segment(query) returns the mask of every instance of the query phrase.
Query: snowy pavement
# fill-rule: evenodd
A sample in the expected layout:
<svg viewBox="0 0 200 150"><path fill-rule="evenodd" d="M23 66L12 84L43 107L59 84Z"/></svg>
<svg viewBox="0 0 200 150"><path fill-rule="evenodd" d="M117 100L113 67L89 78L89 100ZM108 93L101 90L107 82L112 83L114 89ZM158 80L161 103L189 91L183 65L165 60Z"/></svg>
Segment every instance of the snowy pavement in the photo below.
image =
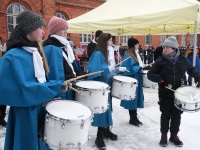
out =
<svg viewBox="0 0 200 150"><path fill-rule="evenodd" d="M164 150L162 149L171 150L200 150L200 112L191 113L185 112L182 116L182 121L179 134L180 139L183 141L184 145L180 148L173 145L172 143L168 142L168 146L165 148L159 146L160 134L160 113L159 108L157 103L158 99L157 90L158 89L144 88L145 104L145 108L141 109L138 109L139 118L143 125L144 126L138 127L129 124L129 115L128 111L120 107L120 100L113 98L113 120L114 124L112 130L116 134L118 135L118 141L112 141L108 139L104 139L107 149L108 150ZM81 148L84 150L98 150L94 143L96 136L97 128L91 126L89 130L90 139L89 143L87 143ZM0 127L0 150L4 150L3 149L5 134L5 128ZM170 134L167 135L170 136Z"/></svg>

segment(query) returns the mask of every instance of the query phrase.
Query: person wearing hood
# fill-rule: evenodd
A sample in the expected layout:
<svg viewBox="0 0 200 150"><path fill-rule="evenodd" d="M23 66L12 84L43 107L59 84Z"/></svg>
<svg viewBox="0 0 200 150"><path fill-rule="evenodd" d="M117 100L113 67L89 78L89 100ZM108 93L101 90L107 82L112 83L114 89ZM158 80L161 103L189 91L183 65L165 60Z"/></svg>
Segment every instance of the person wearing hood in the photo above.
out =
<svg viewBox="0 0 200 150"><path fill-rule="evenodd" d="M49 66L50 71L47 75L47 77L51 80L67 80L73 78L75 78L77 74L75 70L76 65L77 67L76 61L72 47L70 45L69 41L66 39L67 35L68 24L67 24L66 20L63 19L55 16L53 16L50 20L48 24L48 38L44 41L43 46L44 46L44 50ZM61 99L73 100L74 98L74 93L72 90L68 90L66 93L60 92L58 96L56 97L61 97Z"/></svg>
<svg viewBox="0 0 200 150"><path fill-rule="evenodd" d="M134 78L138 81L138 85L136 89L136 95L135 99L127 101L128 100L122 100L120 105L126 109L128 109L130 117L129 124L133 125L138 127L142 125L142 123L138 118L137 112L137 108L144 108L144 97L142 85L143 85L143 78L141 73L139 72L143 69L142 68L144 65L139 54L138 49L139 45L139 41L137 39L133 38L129 38L128 41L128 48L127 52L124 56L123 59L125 59L131 56L132 57L122 63L121 67L126 67L129 72L123 72L122 75L124 76L128 76Z"/></svg>
<svg viewBox="0 0 200 150"><path fill-rule="evenodd" d="M97 42L99 37L102 32L103 34L103 31L99 30L97 30L95 34L95 38L88 44L87 49L88 58L90 59L90 58L95 50L96 48Z"/></svg>
<svg viewBox="0 0 200 150"><path fill-rule="evenodd" d="M39 134L40 126L45 118L44 107L42 107L42 104L53 98L58 94L60 90L63 85L63 80L49 80L45 77L49 70L48 66L42 47L39 42L41 42L43 37L44 32L43 28L45 24L43 18L37 14L31 11L25 11L18 15L16 19L17 24L7 42L7 51L0 60L0 104L9 105L10 107L7 125L6 135L5 139L4 150L36 150L45 149L45 145L42 141L41 134Z"/></svg>
<svg viewBox="0 0 200 150"><path fill-rule="evenodd" d="M169 36L162 44L163 48L163 52L161 57L159 57L156 61L152 66L152 67L147 74L148 79L154 82L157 82L159 86L158 92L159 100L158 104L160 105L161 117L161 129L160 127L161 135L160 146L165 147L167 146L167 139L168 141L167 134L170 129L171 136L170 134L170 136L169 141L173 143L177 146L179 147L183 146L183 142L179 139L178 135L179 129L181 122L181 115L183 112L175 107L174 105L175 101L174 91L173 90L175 90L180 87L187 84L186 79L185 73L187 72L190 76L194 77L199 87L200 79L200 72L194 67L192 65L186 57L181 54L180 53L178 47L178 43L175 37L173 36ZM172 90L167 89L169 88L172 89Z"/></svg>

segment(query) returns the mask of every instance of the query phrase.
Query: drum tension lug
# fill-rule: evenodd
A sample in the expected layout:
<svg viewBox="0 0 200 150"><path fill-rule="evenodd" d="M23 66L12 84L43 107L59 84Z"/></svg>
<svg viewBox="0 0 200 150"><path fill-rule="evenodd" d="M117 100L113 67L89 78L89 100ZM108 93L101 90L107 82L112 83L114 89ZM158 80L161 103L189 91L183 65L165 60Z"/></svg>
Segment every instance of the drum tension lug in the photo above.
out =
<svg viewBox="0 0 200 150"><path fill-rule="evenodd" d="M84 127L84 120L81 120L81 129L85 128Z"/></svg>
<svg viewBox="0 0 200 150"><path fill-rule="evenodd" d="M49 122L49 115L46 115L46 117L45 121L48 122Z"/></svg>
<svg viewBox="0 0 200 150"><path fill-rule="evenodd" d="M44 143L48 142L47 141L47 136L44 136L43 139Z"/></svg>
<svg viewBox="0 0 200 150"><path fill-rule="evenodd" d="M62 126L61 124L63 130L65 127L65 122L62 122Z"/></svg>
<svg viewBox="0 0 200 150"><path fill-rule="evenodd" d="M59 142L59 147L62 147L63 145L63 143L61 142Z"/></svg>
<svg viewBox="0 0 200 150"><path fill-rule="evenodd" d="M90 98L92 94L92 91L89 92Z"/></svg>

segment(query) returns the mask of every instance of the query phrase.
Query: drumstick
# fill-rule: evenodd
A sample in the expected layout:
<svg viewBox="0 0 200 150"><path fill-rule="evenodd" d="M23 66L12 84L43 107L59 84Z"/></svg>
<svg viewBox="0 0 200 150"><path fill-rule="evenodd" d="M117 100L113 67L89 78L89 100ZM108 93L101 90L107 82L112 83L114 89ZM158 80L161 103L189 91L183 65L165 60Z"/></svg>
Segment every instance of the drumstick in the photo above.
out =
<svg viewBox="0 0 200 150"><path fill-rule="evenodd" d="M166 86L164 87L166 88L174 92L176 91ZM177 93L181 95L185 96L187 96L181 93L177 92Z"/></svg>
<svg viewBox="0 0 200 150"><path fill-rule="evenodd" d="M154 62L151 63L142 67L143 68L145 68L150 65L154 64Z"/></svg>
<svg viewBox="0 0 200 150"><path fill-rule="evenodd" d="M66 84L68 83L76 80L82 78L92 75L97 74L105 71L103 70L101 71L93 72L88 74L82 75L75 78L70 79L63 82Z"/></svg>
<svg viewBox="0 0 200 150"><path fill-rule="evenodd" d="M69 88L73 90L79 94L80 92L80 91L76 89L71 86L68 86Z"/></svg>
<svg viewBox="0 0 200 150"><path fill-rule="evenodd" d="M118 67L116 66L121 65L121 63L129 59L130 58L132 57L130 56L125 59L121 61L113 67Z"/></svg>

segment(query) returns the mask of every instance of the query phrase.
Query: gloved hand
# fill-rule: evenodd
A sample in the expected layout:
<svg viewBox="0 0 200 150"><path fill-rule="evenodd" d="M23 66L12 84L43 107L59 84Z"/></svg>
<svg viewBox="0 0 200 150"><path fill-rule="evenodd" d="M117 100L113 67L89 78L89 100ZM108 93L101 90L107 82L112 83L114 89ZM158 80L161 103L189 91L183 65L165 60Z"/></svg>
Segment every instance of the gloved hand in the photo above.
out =
<svg viewBox="0 0 200 150"><path fill-rule="evenodd" d="M196 83L196 87L199 88L200 88L200 81L197 81Z"/></svg>
<svg viewBox="0 0 200 150"><path fill-rule="evenodd" d="M119 67L119 71L122 72L123 72L127 71L126 67Z"/></svg>

